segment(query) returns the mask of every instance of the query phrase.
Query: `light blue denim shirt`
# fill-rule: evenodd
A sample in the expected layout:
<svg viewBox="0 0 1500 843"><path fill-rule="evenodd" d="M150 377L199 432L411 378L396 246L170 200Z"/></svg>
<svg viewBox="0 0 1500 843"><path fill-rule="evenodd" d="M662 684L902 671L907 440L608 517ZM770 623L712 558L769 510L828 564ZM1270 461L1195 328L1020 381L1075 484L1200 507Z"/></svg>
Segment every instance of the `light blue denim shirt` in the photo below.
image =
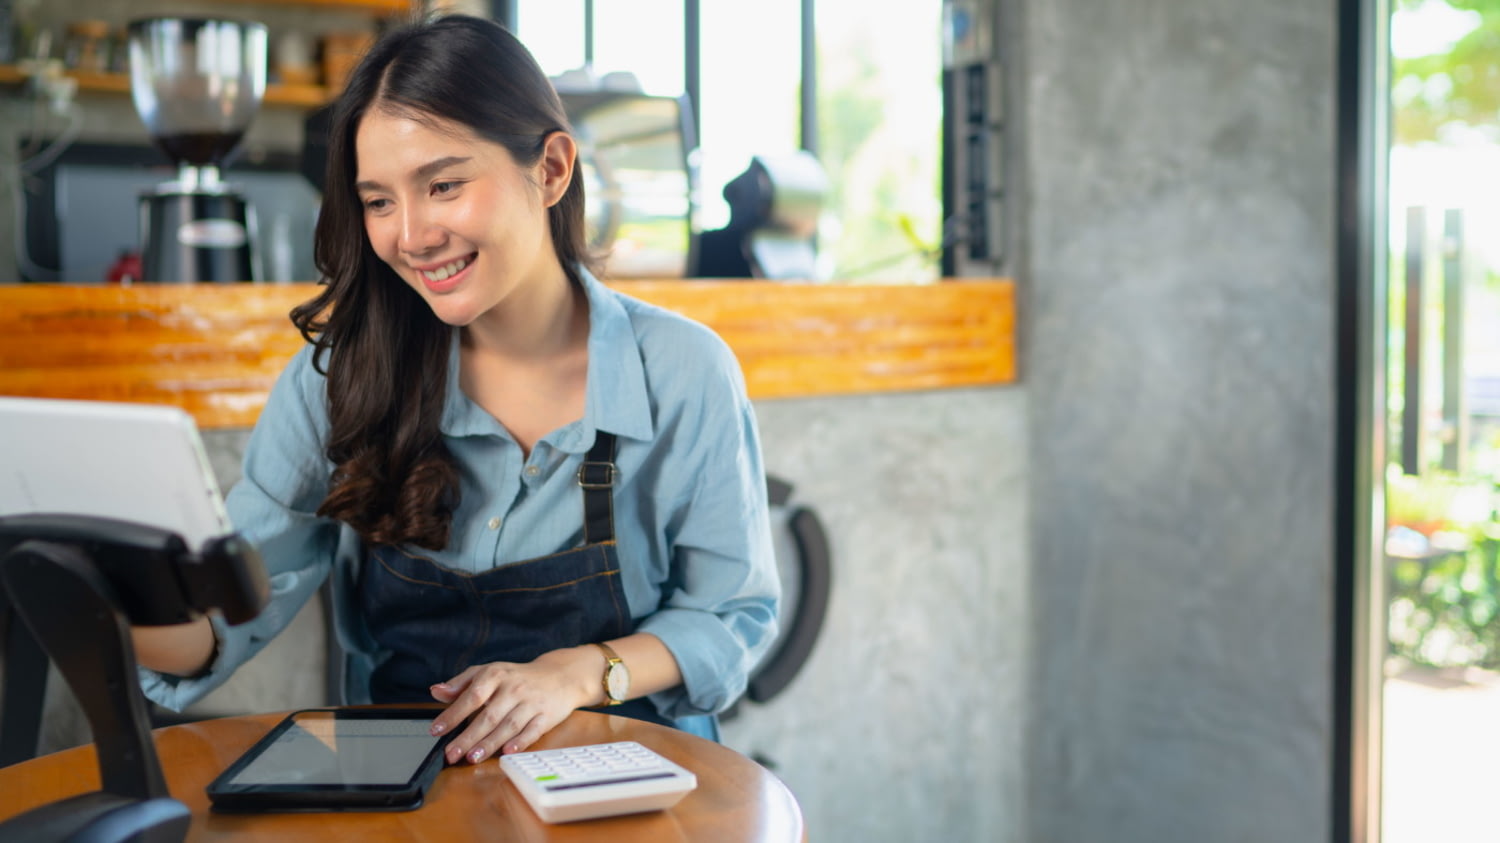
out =
<svg viewBox="0 0 1500 843"><path fill-rule="evenodd" d="M720 337L695 322L611 290L584 271L583 282L590 308L585 416L541 438L528 458L502 425L460 391L456 329L441 430L460 471L461 495L447 549L422 554L454 569L477 572L579 546L582 542L582 497L574 474L599 429L617 434L615 524L624 592L638 630L658 635L675 657L685 684L650 698L664 716L675 718L720 712L743 693L750 671L774 639L779 595L757 426L737 361ZM355 657L347 701L366 702L368 671L380 659L355 609L354 588L361 548L351 528L313 514L326 495L331 467L323 452L328 426L325 379L313 367L310 346L299 351L279 378L248 442L242 478L226 498L235 529L259 548L272 584L272 600L258 618L234 628L213 617L220 646L209 672L189 680L142 669L142 689L157 703L179 710L210 692L282 630L333 571L339 640Z"/></svg>

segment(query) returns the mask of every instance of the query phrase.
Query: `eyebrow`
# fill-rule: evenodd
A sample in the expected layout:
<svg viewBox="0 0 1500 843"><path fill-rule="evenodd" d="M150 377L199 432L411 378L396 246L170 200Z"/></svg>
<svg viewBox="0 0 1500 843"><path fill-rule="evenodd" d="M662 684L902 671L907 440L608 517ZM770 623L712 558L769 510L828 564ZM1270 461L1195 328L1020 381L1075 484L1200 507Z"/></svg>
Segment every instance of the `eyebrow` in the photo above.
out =
<svg viewBox="0 0 1500 843"><path fill-rule="evenodd" d="M432 161L417 168L413 175L413 181L423 181L448 168L470 162L472 158L463 156L447 156ZM376 190L383 189L383 185L376 181L370 180L361 180L356 182L354 186L357 191Z"/></svg>

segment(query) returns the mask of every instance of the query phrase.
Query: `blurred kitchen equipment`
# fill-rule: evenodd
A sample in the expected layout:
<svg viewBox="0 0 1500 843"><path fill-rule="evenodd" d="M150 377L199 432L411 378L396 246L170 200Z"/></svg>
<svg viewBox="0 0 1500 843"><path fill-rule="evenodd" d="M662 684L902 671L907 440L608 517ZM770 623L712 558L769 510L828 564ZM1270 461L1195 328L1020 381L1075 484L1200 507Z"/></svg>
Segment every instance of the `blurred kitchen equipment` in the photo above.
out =
<svg viewBox="0 0 1500 843"><path fill-rule="evenodd" d="M578 163L585 186L585 215L590 235L590 247L606 256L609 276L617 278L664 278L685 276L695 238L696 192L688 154L694 146L687 98L645 95L626 74L608 74L597 85L580 85L566 77L554 81L578 143Z"/></svg>
<svg viewBox="0 0 1500 843"><path fill-rule="evenodd" d="M236 189L222 180L220 170L235 151L259 109L265 91L267 71L267 29L260 23L186 18L155 18L132 21L128 26L131 88L136 109L157 146L178 166L178 178L142 195L140 205L144 281L168 282L220 282L261 280L254 240L256 233L254 209Z"/></svg>

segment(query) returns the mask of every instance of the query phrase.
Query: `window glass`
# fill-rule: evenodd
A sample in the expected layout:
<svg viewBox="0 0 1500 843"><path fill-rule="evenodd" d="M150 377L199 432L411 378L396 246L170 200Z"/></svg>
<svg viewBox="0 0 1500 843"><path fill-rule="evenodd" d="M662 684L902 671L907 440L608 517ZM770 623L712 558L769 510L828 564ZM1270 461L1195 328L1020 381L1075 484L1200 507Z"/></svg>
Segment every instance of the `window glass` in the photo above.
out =
<svg viewBox="0 0 1500 843"><path fill-rule="evenodd" d="M627 71L635 75L646 93L679 97L685 90L684 20L682 0L595 0L594 69L600 74L616 71Z"/></svg>
<svg viewBox="0 0 1500 843"><path fill-rule="evenodd" d="M862 0L817 0L817 31L819 155L832 184L831 215L820 246L833 263L832 276L838 280L909 282L931 280L937 276L941 230L941 151L942 105L941 76L941 0L902 0L899 14L873 14Z"/></svg>
<svg viewBox="0 0 1500 843"><path fill-rule="evenodd" d="M620 70L634 74L646 93L676 97L685 91L683 0L595 0L593 7L594 22L593 71L599 76ZM586 59L585 8L584 0L519 0L516 6L518 34L550 77L583 67Z"/></svg>
<svg viewBox="0 0 1500 843"><path fill-rule="evenodd" d="M700 173L703 204L701 222L704 228L721 228L729 221L729 208L722 196L723 186L747 168L753 155L785 153L799 148L800 0L762 0L756 3L706 2L702 4L700 138Z"/></svg>
<svg viewBox="0 0 1500 843"><path fill-rule="evenodd" d="M831 184L820 243L825 277L863 282L928 280L937 276L941 231L941 0L903 0L896 15L886 5L877 15L864 0L817 0L817 154ZM800 0L762 0L756 3L709 2L701 3L699 145L696 155L700 229L722 228L730 218L722 187L747 168L753 155L780 155L800 148ZM686 91L682 0L594 0L594 72L630 71L647 93L674 96ZM517 0L518 32L551 76L582 67L585 58L583 0Z"/></svg>
<svg viewBox="0 0 1500 843"><path fill-rule="evenodd" d="M584 0L516 0L516 34L532 53L544 71L551 77L583 66L585 55Z"/></svg>

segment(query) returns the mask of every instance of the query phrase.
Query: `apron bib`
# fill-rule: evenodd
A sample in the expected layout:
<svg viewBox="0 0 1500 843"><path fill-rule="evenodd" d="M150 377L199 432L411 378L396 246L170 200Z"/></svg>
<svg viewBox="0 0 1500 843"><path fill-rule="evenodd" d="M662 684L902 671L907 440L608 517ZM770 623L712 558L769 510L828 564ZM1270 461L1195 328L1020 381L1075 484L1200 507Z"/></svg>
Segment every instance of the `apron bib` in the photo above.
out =
<svg viewBox="0 0 1500 843"><path fill-rule="evenodd" d="M375 703L433 703L429 688L474 665L498 661L526 663L551 650L622 637L634 631L621 580L612 517L614 435L600 431L577 475L584 502L584 545L567 551L514 563L476 574L458 571L387 545L368 550L358 589L358 604L372 637L390 656L372 671L370 698ZM598 710L672 726L678 725L660 716L646 698Z"/></svg>

